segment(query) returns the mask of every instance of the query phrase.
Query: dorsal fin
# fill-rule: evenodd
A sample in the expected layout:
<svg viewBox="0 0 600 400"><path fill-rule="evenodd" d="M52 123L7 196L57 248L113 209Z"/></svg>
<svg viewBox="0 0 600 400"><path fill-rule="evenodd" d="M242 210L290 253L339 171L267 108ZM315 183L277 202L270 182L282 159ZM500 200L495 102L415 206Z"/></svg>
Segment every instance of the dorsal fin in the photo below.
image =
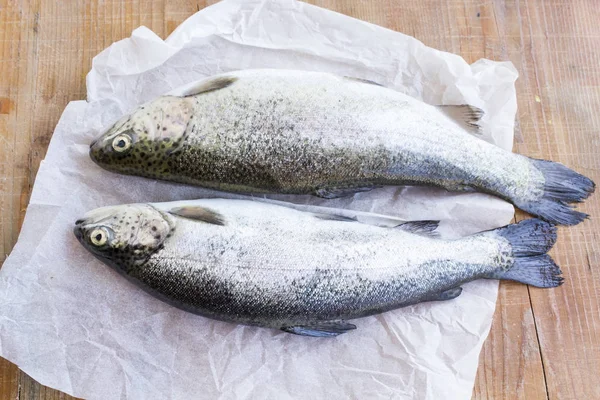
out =
<svg viewBox="0 0 600 400"><path fill-rule="evenodd" d="M196 206L184 206L174 208L168 211L171 214L182 217L216 225L225 225L224 220L222 215L210 209L204 207Z"/></svg>
<svg viewBox="0 0 600 400"><path fill-rule="evenodd" d="M220 76L222 77L210 78L201 82L195 86L185 90L181 96L183 97L187 97L209 92L222 89L227 87L234 83L239 78L230 76Z"/></svg>
<svg viewBox="0 0 600 400"><path fill-rule="evenodd" d="M363 83L379 86L383 87L383 85L373 81L361 78L357 78L348 76L344 76L344 78L350 80Z"/></svg>
<svg viewBox="0 0 600 400"><path fill-rule="evenodd" d="M481 134L481 128L480 121L484 114L483 110L477 107L469 105L440 105L436 107L448 117L458 124L460 126L472 133Z"/></svg>

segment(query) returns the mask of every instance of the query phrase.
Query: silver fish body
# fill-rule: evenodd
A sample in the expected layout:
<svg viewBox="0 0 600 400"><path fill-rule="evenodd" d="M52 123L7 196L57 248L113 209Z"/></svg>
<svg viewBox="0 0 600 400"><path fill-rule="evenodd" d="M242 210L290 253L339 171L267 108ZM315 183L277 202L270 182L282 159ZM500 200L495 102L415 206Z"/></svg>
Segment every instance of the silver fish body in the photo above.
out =
<svg viewBox="0 0 600 400"><path fill-rule="evenodd" d="M587 216L572 210L568 203L584 200L594 189L593 181L557 163L533 159L503 150L473 136L466 128L476 129L480 113L472 107L459 105L457 111L466 119L461 127L446 116L452 107L435 107L390 89L364 81L317 72L278 70L248 70L229 73L211 78L144 105L120 120L91 146L90 155L97 164L111 171L198 185L227 191L302 194L310 194L330 198L346 195L384 185L433 185L456 191L479 191L496 195L537 216L558 224L576 224Z"/></svg>
<svg viewBox="0 0 600 400"><path fill-rule="evenodd" d="M215 319L279 329L294 333L315 336L333 336L355 327L346 321L425 301L450 299L460 295L460 284L480 278L511 279L543 287L557 286L562 282L559 269L545 253L555 241L555 228L548 223L533 219L520 224L451 241L428 236L430 224L409 223L393 228L376 226L333 215L314 214L276 205L243 200L208 199L186 202L123 205L92 210L76 223L75 233L82 244L96 256L154 295L180 308Z"/></svg>

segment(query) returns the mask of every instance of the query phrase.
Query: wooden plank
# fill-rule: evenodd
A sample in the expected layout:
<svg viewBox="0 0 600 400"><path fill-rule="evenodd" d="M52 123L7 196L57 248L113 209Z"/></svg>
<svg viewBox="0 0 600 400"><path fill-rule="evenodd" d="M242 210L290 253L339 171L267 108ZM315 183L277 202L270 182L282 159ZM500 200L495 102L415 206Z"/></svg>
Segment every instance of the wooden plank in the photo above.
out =
<svg viewBox="0 0 600 400"><path fill-rule="evenodd" d="M593 0L497 0L408 0L404 1L315 0L311 3L412 35L430 46L460 54L470 63L482 57L513 62L522 76L517 83L521 142L516 145L517 151L531 156L556 160L576 168L599 182L600 160L596 154L600 145L598 119L594 111L600 109L598 58L600 31L597 23L600 11ZM68 101L85 98L85 77L94 55L113 42L128 36L135 27L143 24L164 37L196 10L217 1L73 0L59 2L36 0L22 1L0 0L0 227L0 263L16 241L35 175L59 117ZM562 288L552 291L538 290L515 284L502 284L492 331L484 347L474 394L475 399L600 398L600 393L594 379L600 372L600 321L599 274L594 268L600 258L597 242L599 220L593 219L580 226L561 230L559 242L553 253L565 272L568 281ZM43 399L69 397L56 391L42 387L7 361L0 359L0 398ZM594 197L582 207L589 212L600 211L599 201Z"/></svg>
<svg viewBox="0 0 600 400"><path fill-rule="evenodd" d="M546 378L544 372L533 312L528 289L521 285L501 282L496 310L490 334L484 345L480 358L480 364L473 394L474 399L547 399ZM524 79L523 69L525 54L520 50L523 42L522 33L522 22L519 10L508 2L485 3L477 10L486 44L486 57L495 60L510 60L519 71L520 77L516 84L518 100L517 130L515 134L516 147L515 151L521 152L520 145L524 142L523 135L530 135L529 131L521 129L521 125L528 123L522 119L531 114L529 109L533 103L523 100L523 93L527 93L528 79ZM518 219L522 219L524 214L519 212Z"/></svg>
<svg viewBox="0 0 600 400"><path fill-rule="evenodd" d="M32 141L31 131L28 126L31 120L27 115L31 110L32 98L35 94L31 84L34 73L36 32L34 30L36 22L35 16L39 14L39 1L19 3L13 2L0 2L0 103L0 181L0 264L4 261L8 253L16 241L30 192L31 182L31 170L29 162L29 151ZM19 370L15 365L0 358L0 375L3 379L0 383L0 398L15 399L19 396Z"/></svg>
<svg viewBox="0 0 600 400"><path fill-rule="evenodd" d="M18 393L19 383L18 385L19 369L15 366L4 359L0 359L0 399L18 399Z"/></svg>
<svg viewBox="0 0 600 400"><path fill-rule="evenodd" d="M598 68L598 47L600 43L600 29L597 22L600 15L597 5L591 2L561 3L549 5L538 0L537 5L529 3L528 12L540 22L532 26L533 46L539 50L535 56L536 68L541 81L546 83L540 92L540 105L544 111L550 146L548 155L568 165L573 165L596 181L600 181L599 131L600 123L597 112L600 108L600 72ZM600 247L598 243L600 199L597 195L580 208L597 216L576 229L561 229L561 243L555 252L557 261L566 273L568 279L562 290L547 297L532 291L532 302L535 313L547 379L549 398L600 398L600 386L595 378L600 375L600 274L593 268L598 264Z"/></svg>
<svg viewBox="0 0 600 400"><path fill-rule="evenodd" d="M35 0L24 1L0 0L0 211L0 264L4 260L16 241L39 164L45 155L53 130L66 104L72 100L85 99L85 77L91 66L91 60L95 55L113 42L129 36L132 30L143 24L164 38L177 26L200 8L217 1L200 2L180 0L160 1L139 0L133 1L84 1L72 0L59 2ZM40 385L8 361L0 359L0 399L70 399L71 397Z"/></svg>
<svg viewBox="0 0 600 400"><path fill-rule="evenodd" d="M515 146L518 152L534 157L552 159L573 167L598 182L600 161L597 154L598 144L598 120L594 113L599 107L598 84L600 78L596 49L600 42L600 31L593 17L598 15L597 5L590 1L567 2L523 1L506 1L502 8L507 28L507 53L522 74L518 84L519 119L523 140ZM600 373L600 356L598 276L589 265L597 261L598 247L594 234L600 227L597 218L576 227L560 229L559 240L552 254L565 273L566 283L562 288L550 291L530 288L531 311L534 315L536 332L542 357L548 399L600 398L600 390L593 377ZM511 358L511 354L503 353L502 362L483 363L480 371L497 372L504 361ZM516 396L510 393L511 385L503 388L502 393L492 392L492 396L480 398L539 398L527 396ZM592 214L599 210L598 196L594 196L580 208ZM501 320L503 331L510 328L510 320ZM498 307L505 306L503 298Z"/></svg>
<svg viewBox="0 0 600 400"><path fill-rule="evenodd" d="M75 400L75 398L57 390L41 385L23 372L19 370L18 397L14 397L20 400Z"/></svg>
<svg viewBox="0 0 600 400"><path fill-rule="evenodd" d="M480 357L480 364L473 394L473 399L546 399L547 396L534 319L528 292L522 290L522 285L515 283L503 283L501 286L493 325Z"/></svg>

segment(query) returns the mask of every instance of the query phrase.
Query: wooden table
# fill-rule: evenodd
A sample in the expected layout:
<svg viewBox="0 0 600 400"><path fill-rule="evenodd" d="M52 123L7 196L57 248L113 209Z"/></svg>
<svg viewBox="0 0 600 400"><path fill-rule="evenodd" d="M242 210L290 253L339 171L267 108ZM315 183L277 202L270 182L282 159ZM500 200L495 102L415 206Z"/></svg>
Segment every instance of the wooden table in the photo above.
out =
<svg viewBox="0 0 600 400"><path fill-rule="evenodd" d="M600 182L600 43L600 9L596 0L312 0L315 4L414 36L429 46L461 55L470 63L482 58L512 61L520 73L517 88L519 108L516 151L534 157L559 161ZM0 263L4 260L17 239L35 176L59 117L68 101L86 98L85 75L90 69L92 57L115 41L129 36L134 27L145 25L164 38L190 15L215 1L169 0L88 0L82 1L0 0ZM552 253L565 272L566 283L556 290L543 290L502 282L492 330L482 352L473 397L479 399L600 399L600 245L600 195L595 195L580 208L593 215L591 220L572 228L561 228L559 241ZM40 385L8 361L0 359L0 399L66 399L70 396Z"/></svg>

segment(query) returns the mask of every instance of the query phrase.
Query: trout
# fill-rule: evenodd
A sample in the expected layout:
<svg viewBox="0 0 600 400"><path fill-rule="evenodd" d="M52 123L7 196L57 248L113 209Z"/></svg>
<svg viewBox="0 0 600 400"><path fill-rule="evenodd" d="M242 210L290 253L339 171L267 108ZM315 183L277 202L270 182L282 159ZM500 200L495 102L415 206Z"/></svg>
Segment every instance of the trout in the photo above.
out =
<svg viewBox="0 0 600 400"><path fill-rule="evenodd" d="M170 203L136 204L105 207L93 210L76 222L74 233L83 246L99 259L151 294L181 309L211 318L241 324L279 329L294 334L325 337L338 335L356 327L347 321L422 302L449 300L461 295L461 284L478 279L506 279L541 287L556 287L563 282L560 269L546 253L556 241L556 228L550 223L537 219L529 219L517 224L455 240L444 240L434 236L437 221L422 221L378 226L341 215L308 212L268 203L245 200L205 199Z"/></svg>
<svg viewBox="0 0 600 400"><path fill-rule="evenodd" d="M100 166L110 171L189 184L231 192L249 193L310 194L326 198L340 197L386 185L433 185L452 191L476 191L495 195L536 216L556 224L575 225L588 216L572 209L571 203L581 202L594 191L595 185L591 180L558 163L530 158L501 149L476 137L482 111L472 106L431 106L401 93L364 80L332 75L327 73L281 70L245 70L212 77L145 104L120 120L90 146L90 157ZM458 116L463 121L458 125L448 115Z"/></svg>

